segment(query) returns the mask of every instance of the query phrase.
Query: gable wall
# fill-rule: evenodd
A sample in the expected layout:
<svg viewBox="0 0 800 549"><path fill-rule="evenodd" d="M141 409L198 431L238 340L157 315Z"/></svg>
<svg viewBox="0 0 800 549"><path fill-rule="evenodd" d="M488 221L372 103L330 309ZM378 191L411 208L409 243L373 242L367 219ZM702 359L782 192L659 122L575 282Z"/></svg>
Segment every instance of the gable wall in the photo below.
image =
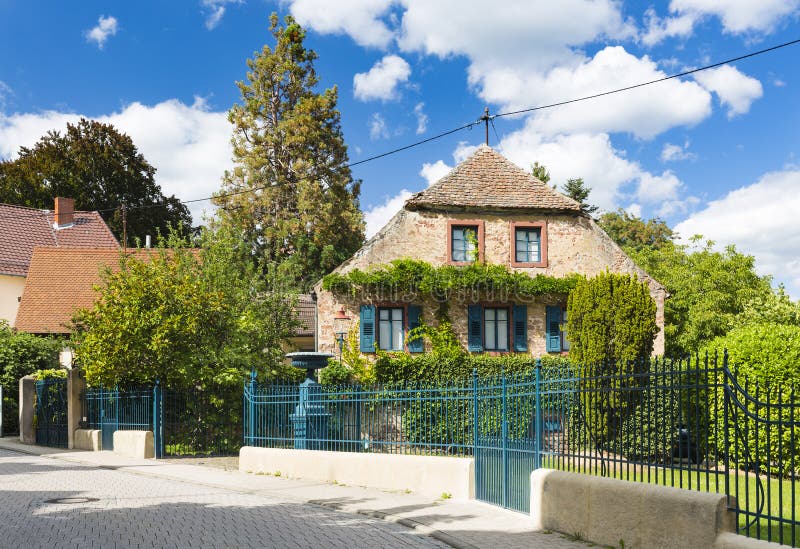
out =
<svg viewBox="0 0 800 549"><path fill-rule="evenodd" d="M659 329L654 348L655 354L663 354L664 346L663 331L665 290L636 265L592 220L580 216L560 214L491 214L423 212L402 210L352 258L338 268L336 272L345 273L357 268L363 270L401 258L414 258L440 266L447 262L448 221L484 220L483 248L486 262L505 265L514 270L536 275L564 276L575 272L592 277L606 270L637 275L642 280L647 281L657 305L657 322ZM512 267L511 222L545 222L547 235L547 267ZM350 317L357 319L360 304L369 302L369 295L344 298L331 295L318 287L318 327L320 351L333 351L335 346L332 319L338 309L343 306ZM544 327L544 308L549 303L547 298L515 302L528 304L528 329L529 351L536 355L545 354ZM468 299L450 302L450 316L457 333L466 341L466 309ZM423 322L432 323L438 303L423 303ZM399 296L402 301L414 296Z"/></svg>

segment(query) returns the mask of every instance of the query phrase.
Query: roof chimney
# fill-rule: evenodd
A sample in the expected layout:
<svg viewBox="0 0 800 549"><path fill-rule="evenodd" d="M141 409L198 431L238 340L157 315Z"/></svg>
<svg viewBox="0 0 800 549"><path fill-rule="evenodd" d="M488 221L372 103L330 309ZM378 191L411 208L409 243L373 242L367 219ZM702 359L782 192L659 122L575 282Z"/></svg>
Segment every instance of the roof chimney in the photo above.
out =
<svg viewBox="0 0 800 549"><path fill-rule="evenodd" d="M71 198L55 197L55 217L54 228L58 230L71 226L74 222L74 199Z"/></svg>

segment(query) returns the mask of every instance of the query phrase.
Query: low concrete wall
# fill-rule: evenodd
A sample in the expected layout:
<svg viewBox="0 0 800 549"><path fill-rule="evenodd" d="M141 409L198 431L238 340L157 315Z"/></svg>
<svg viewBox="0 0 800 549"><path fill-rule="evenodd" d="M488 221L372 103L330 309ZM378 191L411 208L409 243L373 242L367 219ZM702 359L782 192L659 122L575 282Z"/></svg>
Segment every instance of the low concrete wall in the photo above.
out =
<svg viewBox="0 0 800 549"><path fill-rule="evenodd" d="M73 448L82 450L99 451L101 450L101 430L79 429L75 429L72 436Z"/></svg>
<svg viewBox="0 0 800 549"><path fill-rule="evenodd" d="M154 458L154 439L152 431L143 431L129 430L121 431L119 430L114 432L113 437L114 452L125 457L144 459Z"/></svg>
<svg viewBox="0 0 800 549"><path fill-rule="evenodd" d="M726 495L705 493L545 469L539 469L531 473L531 515L536 529L551 530L578 535L584 539L600 545L618 547L621 539L626 547L660 549L710 549L720 533L735 532L736 515L727 509Z"/></svg>
<svg viewBox="0 0 800 549"><path fill-rule="evenodd" d="M454 498L465 499L474 499L474 460L467 458L415 456L359 453L242 447L240 451L239 471L258 473L280 473L289 477L302 478L328 482L335 481L346 484L373 487L388 490L410 490L417 493L436 496L448 493Z"/></svg>
<svg viewBox="0 0 800 549"><path fill-rule="evenodd" d="M718 537L712 549L787 549L789 546L757 539L747 537L731 533L722 533Z"/></svg>

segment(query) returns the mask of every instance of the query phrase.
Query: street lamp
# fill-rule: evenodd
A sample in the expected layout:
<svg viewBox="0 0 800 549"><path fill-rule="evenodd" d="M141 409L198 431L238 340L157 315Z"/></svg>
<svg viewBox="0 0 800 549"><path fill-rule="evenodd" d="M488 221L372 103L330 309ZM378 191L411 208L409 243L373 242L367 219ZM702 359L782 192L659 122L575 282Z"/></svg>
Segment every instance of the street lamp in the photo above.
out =
<svg viewBox="0 0 800 549"><path fill-rule="evenodd" d="M342 363L342 355L345 338L349 331L350 323L352 319L345 312L343 306L336 314L334 317L334 331L339 347L340 354L339 352L340 366Z"/></svg>

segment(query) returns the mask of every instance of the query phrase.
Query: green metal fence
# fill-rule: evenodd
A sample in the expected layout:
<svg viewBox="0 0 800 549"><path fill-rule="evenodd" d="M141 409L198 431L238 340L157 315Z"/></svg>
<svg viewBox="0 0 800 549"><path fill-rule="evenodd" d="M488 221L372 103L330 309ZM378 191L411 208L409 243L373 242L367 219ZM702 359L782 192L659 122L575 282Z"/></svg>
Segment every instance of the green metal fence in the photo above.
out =
<svg viewBox="0 0 800 549"><path fill-rule="evenodd" d="M67 384L67 379L48 379L35 381L35 392L34 413L36 444L54 447L67 447L68 443L67 428L67 398L66 394Z"/></svg>
<svg viewBox="0 0 800 549"><path fill-rule="evenodd" d="M724 357L696 357L682 360L656 360L584 367L536 368L525 374L487 379L479 378L449 385L319 386L301 402L301 388L293 385L246 383L244 390L244 440L246 445L382 453L475 456L477 498L520 511L528 512L530 471L542 467L729 495L737 501L740 533L796 546L800 543L798 519L800 500L800 391L740 383Z"/></svg>

